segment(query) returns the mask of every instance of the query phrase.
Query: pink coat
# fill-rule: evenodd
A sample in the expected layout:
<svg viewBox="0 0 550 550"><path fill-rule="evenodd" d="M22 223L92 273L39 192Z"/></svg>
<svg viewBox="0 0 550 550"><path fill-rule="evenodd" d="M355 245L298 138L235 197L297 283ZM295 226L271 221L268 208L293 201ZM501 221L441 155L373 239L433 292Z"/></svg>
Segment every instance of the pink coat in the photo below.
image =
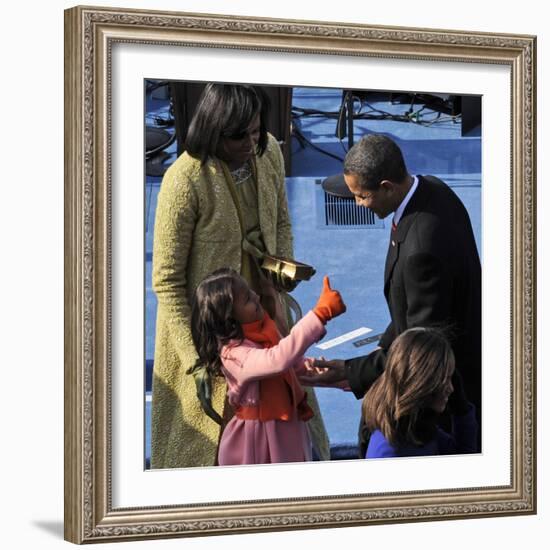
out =
<svg viewBox="0 0 550 550"><path fill-rule="evenodd" d="M259 401L259 379L279 374L291 368L299 369L303 367L305 351L326 334L324 325L313 312L309 312L292 329L290 334L273 347L265 349L261 345L246 339L239 345L229 344L223 347L220 354L222 361L222 370L227 382L229 403L233 406L256 406ZM295 415L290 421L271 420L264 422L257 420L245 420L233 417L224 430L220 442L218 460L219 465L254 464L288 462L299 462L311 460L311 442L306 424Z"/></svg>

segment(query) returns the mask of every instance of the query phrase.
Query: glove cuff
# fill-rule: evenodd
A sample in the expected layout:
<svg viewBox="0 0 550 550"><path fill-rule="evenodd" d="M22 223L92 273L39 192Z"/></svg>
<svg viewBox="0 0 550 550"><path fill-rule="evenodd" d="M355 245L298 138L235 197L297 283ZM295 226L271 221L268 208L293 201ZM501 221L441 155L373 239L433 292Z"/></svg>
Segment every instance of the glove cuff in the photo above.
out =
<svg viewBox="0 0 550 550"><path fill-rule="evenodd" d="M325 306L316 306L313 310L316 316L320 319L323 324L325 324L333 317L329 308Z"/></svg>

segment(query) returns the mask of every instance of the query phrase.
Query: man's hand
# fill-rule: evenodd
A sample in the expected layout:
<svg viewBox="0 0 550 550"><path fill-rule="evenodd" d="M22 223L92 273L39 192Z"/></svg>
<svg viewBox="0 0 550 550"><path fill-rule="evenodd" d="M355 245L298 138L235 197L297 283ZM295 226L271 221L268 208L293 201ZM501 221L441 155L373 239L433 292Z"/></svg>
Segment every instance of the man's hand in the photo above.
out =
<svg viewBox="0 0 550 550"><path fill-rule="evenodd" d="M335 387L343 389L348 389L348 383L345 370L345 364L344 360L340 360L308 359L305 364L305 371L300 372L298 376L301 383L308 386Z"/></svg>

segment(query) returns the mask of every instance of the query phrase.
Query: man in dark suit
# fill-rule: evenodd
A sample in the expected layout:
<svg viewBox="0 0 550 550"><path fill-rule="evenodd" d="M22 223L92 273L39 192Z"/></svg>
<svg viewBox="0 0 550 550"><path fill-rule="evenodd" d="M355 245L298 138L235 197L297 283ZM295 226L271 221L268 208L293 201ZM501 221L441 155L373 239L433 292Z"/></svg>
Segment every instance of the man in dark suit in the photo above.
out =
<svg viewBox="0 0 550 550"><path fill-rule="evenodd" d="M408 328L423 326L439 327L445 331L450 340L455 354L456 366L463 383L463 388L456 388L454 403L458 410L465 405L464 394L476 406L480 428L481 408L481 265L468 213L460 200L444 182L432 176L413 176L408 173L401 151L395 142L383 135L369 135L356 144L347 154L344 164L345 187L338 194L355 198L357 204L370 208L381 219L393 212L392 229L385 266L384 291L391 319L379 343L379 347L368 355L344 361L319 362L333 368L313 378L318 384L347 380L352 391L358 399L362 398L384 368L386 352L394 339ZM360 440L361 451L365 450L366 440ZM455 379L455 386L460 386L460 379Z"/></svg>

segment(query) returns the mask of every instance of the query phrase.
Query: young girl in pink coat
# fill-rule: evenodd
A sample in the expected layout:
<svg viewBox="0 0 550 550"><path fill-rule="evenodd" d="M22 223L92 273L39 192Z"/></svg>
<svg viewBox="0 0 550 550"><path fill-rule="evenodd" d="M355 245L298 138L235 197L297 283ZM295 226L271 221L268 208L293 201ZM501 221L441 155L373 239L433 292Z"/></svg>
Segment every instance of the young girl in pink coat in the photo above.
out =
<svg viewBox="0 0 550 550"><path fill-rule="evenodd" d="M262 308L258 295L250 289L245 280L232 269L224 268L211 273L196 289L192 307L192 336L201 362L213 376L222 374L226 378L228 400L235 413L222 432L217 462L221 465L255 464L311 461L311 441L306 423L313 415L305 394L297 379L296 370L305 369L304 353L313 344L321 339L326 333L324 326L328 320L344 312L346 308L339 293L331 289L327 276L323 282L323 289L316 307L302 318L285 338L281 338L274 322Z"/></svg>

